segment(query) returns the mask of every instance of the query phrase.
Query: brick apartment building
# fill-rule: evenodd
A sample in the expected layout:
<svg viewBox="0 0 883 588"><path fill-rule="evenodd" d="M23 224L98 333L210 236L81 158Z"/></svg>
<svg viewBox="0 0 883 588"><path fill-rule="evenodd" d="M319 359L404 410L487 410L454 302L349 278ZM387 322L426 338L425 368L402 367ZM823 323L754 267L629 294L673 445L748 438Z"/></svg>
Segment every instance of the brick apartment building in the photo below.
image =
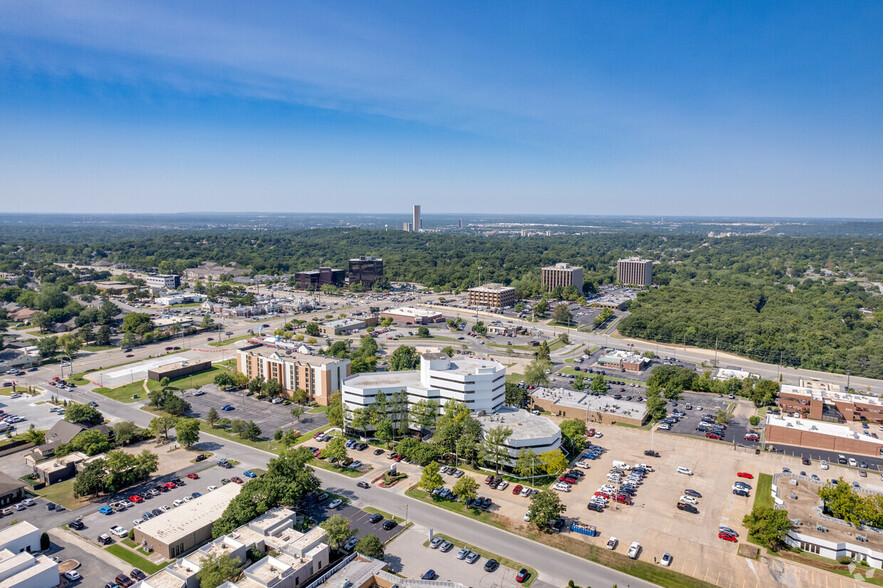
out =
<svg viewBox="0 0 883 588"><path fill-rule="evenodd" d="M503 308L513 306L516 301L516 292L515 288L505 286L501 284L491 283L481 286L468 289L469 306L476 306L494 308Z"/></svg>
<svg viewBox="0 0 883 588"><path fill-rule="evenodd" d="M328 405L332 394L338 392L344 379L350 375L350 360L310 355L295 352L283 353L278 350L261 346L240 349L237 353L237 371L246 375L250 380L260 376L265 380L275 380L282 384L284 396L291 396L296 389L306 390L310 399L321 405Z"/></svg>

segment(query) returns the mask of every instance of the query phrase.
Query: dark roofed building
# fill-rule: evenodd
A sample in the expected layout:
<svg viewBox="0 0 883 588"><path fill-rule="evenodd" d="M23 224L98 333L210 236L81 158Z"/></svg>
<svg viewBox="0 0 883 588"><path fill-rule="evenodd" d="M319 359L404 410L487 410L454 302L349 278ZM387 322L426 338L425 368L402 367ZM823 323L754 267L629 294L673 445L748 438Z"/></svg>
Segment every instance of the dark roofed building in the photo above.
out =
<svg viewBox="0 0 883 588"><path fill-rule="evenodd" d="M6 506L22 499L24 494L25 483L0 471L0 506Z"/></svg>

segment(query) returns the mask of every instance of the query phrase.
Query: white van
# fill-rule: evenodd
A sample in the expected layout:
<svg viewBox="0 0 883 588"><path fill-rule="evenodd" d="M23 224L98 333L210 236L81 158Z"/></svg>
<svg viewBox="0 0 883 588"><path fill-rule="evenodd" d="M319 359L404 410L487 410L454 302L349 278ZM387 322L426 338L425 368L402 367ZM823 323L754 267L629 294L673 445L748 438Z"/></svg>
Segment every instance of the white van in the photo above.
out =
<svg viewBox="0 0 883 588"><path fill-rule="evenodd" d="M625 470L629 470L632 468L626 462L614 460L612 463L613 467L619 469Z"/></svg>

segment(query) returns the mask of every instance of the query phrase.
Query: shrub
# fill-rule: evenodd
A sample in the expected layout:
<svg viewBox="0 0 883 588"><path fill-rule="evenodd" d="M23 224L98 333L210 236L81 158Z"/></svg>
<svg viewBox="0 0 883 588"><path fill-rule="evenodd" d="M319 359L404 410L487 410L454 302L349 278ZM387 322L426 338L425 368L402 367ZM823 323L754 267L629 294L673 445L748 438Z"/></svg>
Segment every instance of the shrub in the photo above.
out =
<svg viewBox="0 0 883 588"><path fill-rule="evenodd" d="M753 426L757 426L760 422L760 418L758 415L754 415L749 418L749 424Z"/></svg>
<svg viewBox="0 0 883 588"><path fill-rule="evenodd" d="M40 546L41 550L46 550L50 548L51 544L50 539L47 533L43 532L40 537Z"/></svg>
<svg viewBox="0 0 883 588"><path fill-rule="evenodd" d="M838 563L846 565L852 563L852 558L848 556L841 556L837 558Z"/></svg>

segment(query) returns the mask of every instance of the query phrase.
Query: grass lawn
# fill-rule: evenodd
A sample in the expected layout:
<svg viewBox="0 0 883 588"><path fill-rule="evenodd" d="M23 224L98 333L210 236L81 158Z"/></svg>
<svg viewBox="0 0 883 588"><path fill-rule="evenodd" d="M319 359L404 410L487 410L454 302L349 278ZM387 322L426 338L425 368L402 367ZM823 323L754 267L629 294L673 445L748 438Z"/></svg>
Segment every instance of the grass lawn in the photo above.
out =
<svg viewBox="0 0 883 588"><path fill-rule="evenodd" d="M570 344L571 343L565 343L559 339L553 343L549 346L549 352L553 352L566 346Z"/></svg>
<svg viewBox="0 0 883 588"><path fill-rule="evenodd" d="M506 377L506 381L510 383L516 383L522 380L523 380L523 374L517 373L507 373Z"/></svg>
<svg viewBox="0 0 883 588"><path fill-rule="evenodd" d="M202 305L202 303L198 302L194 302L192 303L181 303L169 305L170 308L179 308L198 307Z"/></svg>
<svg viewBox="0 0 883 588"><path fill-rule="evenodd" d="M227 440L245 445L268 452L274 453L278 455L283 449L281 442L275 442L276 447L270 449L271 445L275 441L269 440L250 441L239 437L239 435L232 433L225 429L216 428L212 429L205 423L201 428L201 432L209 435L213 435Z"/></svg>
<svg viewBox="0 0 883 588"><path fill-rule="evenodd" d="M323 413L327 412L328 408L328 406L320 406L322 405L314 407L307 411L307 413L314 414L319 413Z"/></svg>
<svg viewBox="0 0 883 588"><path fill-rule="evenodd" d="M135 401L132 395L138 395L139 399L144 399L147 395L144 389L143 380L137 380L130 383L113 389L101 387L93 389L96 392L114 400L125 403L130 403ZM158 382L151 380L146 380L148 389L151 391L159 390L160 386Z"/></svg>
<svg viewBox="0 0 883 588"><path fill-rule="evenodd" d="M454 544L455 548L467 548L471 551L477 553L486 560L495 559L502 565L510 568L514 570L519 571L523 568L527 569L530 575L522 585L526 587L531 585L537 577L537 573L535 569L505 557L490 552L458 539L439 533L435 533L434 537L440 537ZM428 540L423 546L428 546Z"/></svg>
<svg viewBox="0 0 883 588"><path fill-rule="evenodd" d="M296 444L299 444L308 441L313 438L313 435L319 431L324 430L325 427L319 427L302 435L297 439Z"/></svg>
<svg viewBox="0 0 883 588"><path fill-rule="evenodd" d="M522 351L533 352L539 348L527 345L504 345L496 343L486 343L486 346L517 351Z"/></svg>
<svg viewBox="0 0 883 588"><path fill-rule="evenodd" d="M504 529L506 527L497 519L502 518L485 510L467 507L462 503L431 496L429 492L419 489L406 490L405 495L456 513L464 515L490 525Z"/></svg>
<svg viewBox="0 0 883 588"><path fill-rule="evenodd" d="M626 427L636 429L648 430L652 429L653 422L649 422L641 426L617 421L614 424L618 426Z"/></svg>
<svg viewBox="0 0 883 588"><path fill-rule="evenodd" d="M244 340L255 336L251 335L246 334L246 335L231 337L222 341L216 341L208 343L209 346L220 347L228 345L234 343L238 341Z"/></svg>
<svg viewBox="0 0 883 588"><path fill-rule="evenodd" d="M94 352L102 351L110 349L115 349L118 347L111 345L100 346L96 345L90 345L82 348L87 351Z"/></svg>
<svg viewBox="0 0 883 588"><path fill-rule="evenodd" d="M772 475L768 474L760 473L757 480L757 488L755 493L754 508L763 507L773 508L774 502L771 494L772 480L773 482Z"/></svg>
<svg viewBox="0 0 883 588"><path fill-rule="evenodd" d="M52 502L62 505L69 510L74 510L90 503L89 497L74 498L73 491L74 479L70 479L65 481L46 486L39 490L34 490L38 495Z"/></svg>
<svg viewBox="0 0 883 588"><path fill-rule="evenodd" d="M119 544L114 544L105 548L105 550L149 575L156 573L170 563L171 561L158 565Z"/></svg>

